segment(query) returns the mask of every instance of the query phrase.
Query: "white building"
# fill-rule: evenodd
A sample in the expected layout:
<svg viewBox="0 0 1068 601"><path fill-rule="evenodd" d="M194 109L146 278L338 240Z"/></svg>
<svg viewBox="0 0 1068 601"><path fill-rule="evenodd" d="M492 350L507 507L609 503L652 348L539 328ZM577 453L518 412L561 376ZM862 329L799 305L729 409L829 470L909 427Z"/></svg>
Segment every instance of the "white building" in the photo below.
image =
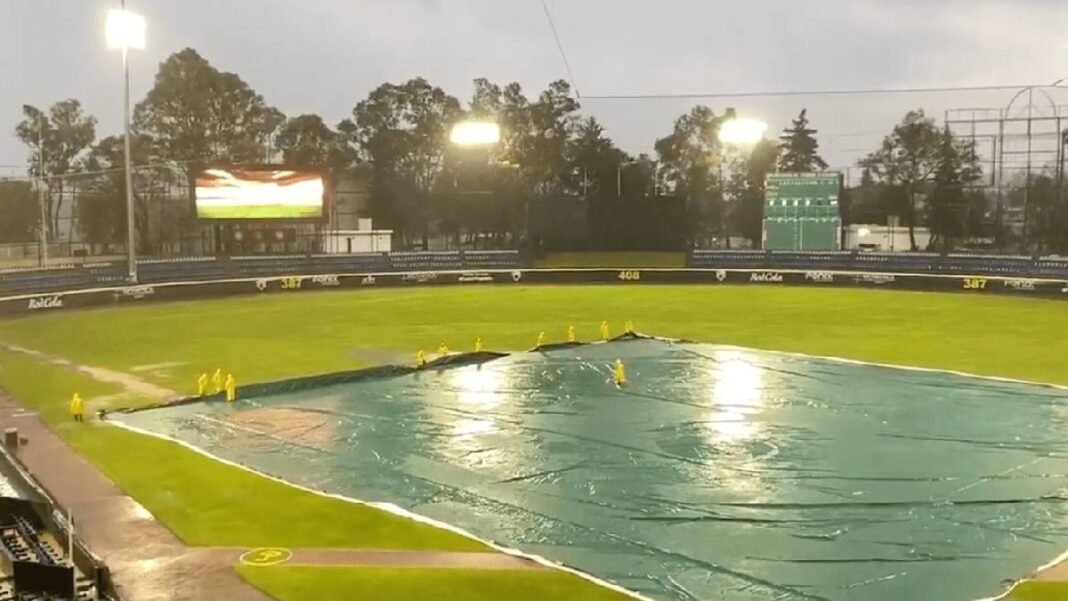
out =
<svg viewBox="0 0 1068 601"><path fill-rule="evenodd" d="M907 252L912 250L908 227L894 223L890 225L856 224L846 226L844 233L844 249L880 252ZM922 250L926 249L931 239L930 229L923 227L914 227L914 233L917 249Z"/></svg>

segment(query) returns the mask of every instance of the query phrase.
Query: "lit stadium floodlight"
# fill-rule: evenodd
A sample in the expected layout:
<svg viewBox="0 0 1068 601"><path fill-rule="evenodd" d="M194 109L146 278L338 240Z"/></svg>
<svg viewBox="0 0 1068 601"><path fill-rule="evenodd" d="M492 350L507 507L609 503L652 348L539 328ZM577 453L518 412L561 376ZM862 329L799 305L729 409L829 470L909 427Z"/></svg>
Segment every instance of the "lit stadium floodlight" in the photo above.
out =
<svg viewBox="0 0 1068 601"><path fill-rule="evenodd" d="M145 20L141 15L125 10L125 0L121 8L109 11L105 27L106 44L111 49L117 49L122 51L124 86L124 162L127 223L128 278L131 283L137 283L136 242L134 208L134 194L132 176L130 109L130 93L128 49L145 49L146 27Z"/></svg>
<svg viewBox="0 0 1068 601"><path fill-rule="evenodd" d="M145 20L141 15L122 9L112 9L108 14L105 30L108 49L145 49L146 25Z"/></svg>
<svg viewBox="0 0 1068 601"><path fill-rule="evenodd" d="M486 121L465 121L455 124L450 133L450 141L455 145L465 147L491 146L500 142L500 128L497 123Z"/></svg>
<svg viewBox="0 0 1068 601"><path fill-rule="evenodd" d="M766 123L755 119L745 118L734 118L726 121L720 126L718 137L722 143L736 145L750 145L755 144L762 139L768 127Z"/></svg>

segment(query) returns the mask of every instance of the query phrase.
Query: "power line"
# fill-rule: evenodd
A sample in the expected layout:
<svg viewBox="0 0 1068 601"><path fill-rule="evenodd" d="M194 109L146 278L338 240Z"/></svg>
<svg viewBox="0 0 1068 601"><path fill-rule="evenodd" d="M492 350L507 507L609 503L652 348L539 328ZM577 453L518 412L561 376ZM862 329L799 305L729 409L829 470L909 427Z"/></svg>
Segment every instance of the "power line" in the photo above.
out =
<svg viewBox="0 0 1068 601"><path fill-rule="evenodd" d="M541 3L556 44L559 53L561 57L570 83L575 92L577 98L582 98L581 94L577 85L566 53L557 29L550 9L546 0L541 0Z"/></svg>
<svg viewBox="0 0 1068 601"><path fill-rule="evenodd" d="M47 175L42 177L28 175L24 176L0 177L0 181L24 181L43 180L47 181L70 178L71 179L75 178L90 177L124 172L126 168L120 167L114 168L85 171L75 171L62 174ZM195 161L163 161L132 166L131 171L142 171L154 169L162 167L172 168L192 163Z"/></svg>
<svg viewBox="0 0 1068 601"><path fill-rule="evenodd" d="M594 95L583 97L587 100L648 100L737 98L782 97L797 97L885 95L993 91L1016 90L1032 87L1059 87L1057 86L1038 86L1023 84L998 84L992 85L929 87L873 88L811 90L793 90L738 92L684 93L676 94L636 94Z"/></svg>

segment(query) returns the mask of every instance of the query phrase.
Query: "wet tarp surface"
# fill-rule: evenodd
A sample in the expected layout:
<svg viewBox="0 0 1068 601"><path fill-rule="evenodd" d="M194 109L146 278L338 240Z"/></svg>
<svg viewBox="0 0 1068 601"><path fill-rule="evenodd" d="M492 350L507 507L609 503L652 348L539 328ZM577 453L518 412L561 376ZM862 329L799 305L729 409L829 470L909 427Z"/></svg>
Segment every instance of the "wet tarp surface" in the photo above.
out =
<svg viewBox="0 0 1068 601"><path fill-rule="evenodd" d="M217 455L306 486L370 501L388 501L503 544L571 565L657 599L735 601L777 600L960 601L990 596L1068 548L1068 394L1053 389L934 373L866 366L722 347L653 341L631 341L511 356L486 363L224 403L196 404L129 414L115 419L188 442ZM623 358L630 383L620 390L612 382L611 363Z"/></svg>

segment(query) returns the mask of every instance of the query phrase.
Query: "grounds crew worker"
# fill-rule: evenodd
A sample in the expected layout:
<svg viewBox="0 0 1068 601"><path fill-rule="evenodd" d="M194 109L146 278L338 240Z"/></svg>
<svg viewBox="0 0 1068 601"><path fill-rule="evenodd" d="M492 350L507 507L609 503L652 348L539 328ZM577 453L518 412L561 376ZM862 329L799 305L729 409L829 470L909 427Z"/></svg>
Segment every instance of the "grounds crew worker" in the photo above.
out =
<svg viewBox="0 0 1068 601"><path fill-rule="evenodd" d="M217 394L223 391L224 381L222 373L221 368L217 368L212 377L213 393Z"/></svg>
<svg viewBox="0 0 1068 601"><path fill-rule="evenodd" d="M82 399L78 393L74 393L69 405L70 412L75 422L84 422L84 404Z"/></svg>
<svg viewBox="0 0 1068 601"><path fill-rule="evenodd" d="M236 400L236 380L232 373L227 375L224 386L226 395L225 396L227 402L232 402Z"/></svg>

